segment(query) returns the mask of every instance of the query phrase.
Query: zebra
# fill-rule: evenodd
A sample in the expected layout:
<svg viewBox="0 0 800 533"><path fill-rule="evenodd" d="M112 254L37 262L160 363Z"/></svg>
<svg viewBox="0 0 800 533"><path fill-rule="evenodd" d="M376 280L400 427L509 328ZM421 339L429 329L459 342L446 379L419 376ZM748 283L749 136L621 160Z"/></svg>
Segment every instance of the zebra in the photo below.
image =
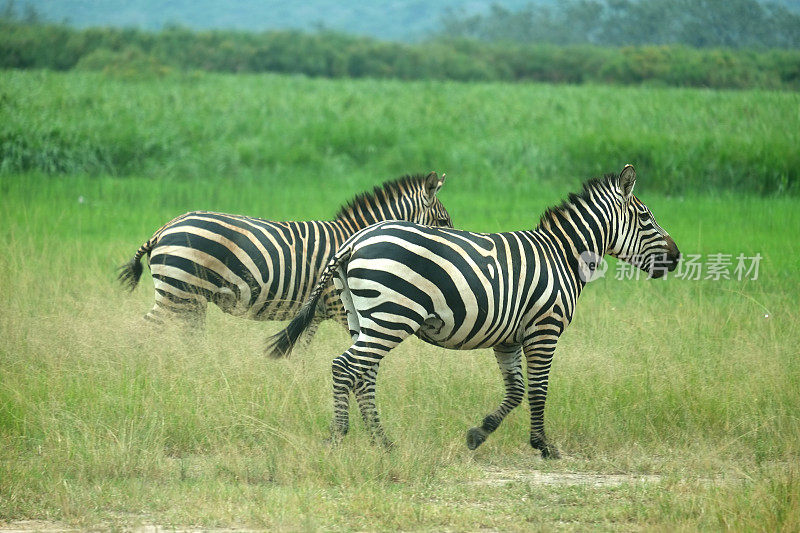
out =
<svg viewBox="0 0 800 533"><path fill-rule="evenodd" d="M673 239L656 222L649 208L632 194L637 174L630 164L619 173L585 181L582 191L544 212L535 230L500 233L477 233L452 229L430 228L407 222L383 222L350 236L327 265L309 299L288 326L270 339L272 357L286 356L311 319L316 303L329 279L333 279L346 311L353 345L332 361L334 412L331 438L335 442L347 433L349 392L353 391L372 440L391 445L382 429L375 404L376 378L380 361L389 351L412 334L433 345L453 349L493 348L506 390L500 406L467 432L467 446L474 451L524 398L523 356L526 363L530 412L530 444L546 458L559 458L558 449L545 437L544 414L549 372L558 338L571 321L578 297L587 282L591 263L607 254L631 263L656 279L675 269L681 256Z"/></svg>
<svg viewBox="0 0 800 533"><path fill-rule="evenodd" d="M335 219L328 221L274 222L252 217L204 211L189 212L175 218L160 228L137 251L131 260L120 268L119 281L132 291L137 285L143 270L141 258L147 255L155 287L155 305L145 316L146 320L161 324L168 318L178 318L180 323L195 329L204 323L208 302L212 302L231 315L257 320L287 320L297 312L314 287L321 271L341 244L355 232L379 221L397 219L428 225L452 227L450 215L437 197L446 177L432 172L426 175L408 175L383 183L372 191L360 194L340 209ZM344 310L331 286L321 296L324 303L317 311L305 339L308 343L322 319L332 318L347 326Z"/></svg>

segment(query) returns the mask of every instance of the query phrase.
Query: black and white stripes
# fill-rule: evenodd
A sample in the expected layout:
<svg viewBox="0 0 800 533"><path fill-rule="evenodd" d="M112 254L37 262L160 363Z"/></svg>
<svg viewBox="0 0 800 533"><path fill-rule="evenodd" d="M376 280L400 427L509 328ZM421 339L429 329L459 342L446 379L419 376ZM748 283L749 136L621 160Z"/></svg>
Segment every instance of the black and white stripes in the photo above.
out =
<svg viewBox="0 0 800 533"><path fill-rule="evenodd" d="M345 242L322 273L320 281L298 315L284 331L273 337L273 356L285 355L311 321L326 283L332 277L346 311L353 345L333 361L334 414L333 433L335 438L347 433L349 392L354 392L365 421L376 439L386 441L374 403L375 381L380 360L393 348L413 333L433 345L456 349L493 348L505 385L505 395L499 406L466 434L469 448L476 449L524 397L522 362L526 363L531 417L530 444L548 458L559 454L545 437L543 418L550 367L557 340L572 319L576 301L586 283L582 258L588 253L600 258L606 253L635 264L655 277L676 267L680 255L674 241L656 223L647 207L632 194L636 174L630 165L619 174L587 182L581 193L570 195L566 202L545 212L536 230L489 234L428 227L406 222L384 222L360 231Z"/></svg>
<svg viewBox="0 0 800 533"><path fill-rule="evenodd" d="M341 209L334 221L273 222L251 217L200 211L183 214L163 226L137 251L132 260L121 268L120 280L134 289L142 273L141 258L147 254L155 285L155 305L145 318L159 323L168 317L179 317L192 324L202 323L208 302L214 302L226 313L257 320L281 320L293 316L314 287L321 271L344 240L357 231L379 221L396 219L437 226L452 226L448 213L436 196L444 181L433 172L425 176L408 176L388 182L368 193L360 194ZM343 308L330 287L321 297L322 304L316 311L309 337L323 318L337 318L345 324Z"/></svg>

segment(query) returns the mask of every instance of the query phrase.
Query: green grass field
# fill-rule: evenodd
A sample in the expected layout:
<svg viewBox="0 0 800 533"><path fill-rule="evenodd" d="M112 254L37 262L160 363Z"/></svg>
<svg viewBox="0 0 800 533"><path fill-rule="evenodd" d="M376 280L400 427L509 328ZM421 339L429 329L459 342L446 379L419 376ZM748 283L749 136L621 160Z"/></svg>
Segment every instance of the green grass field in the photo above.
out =
<svg viewBox="0 0 800 533"><path fill-rule="evenodd" d="M800 99L793 93L315 80L269 76L197 76L136 82L93 75L3 72L0 76L0 243L0 526L33 519L43 526L128 527L145 524L181 527L242 527L284 530L736 530L797 531L800 527L800 327L797 300L800 289L800 200L794 195L755 195L796 177ZM263 342L280 324L246 322L210 309L205 337L188 339L173 330L153 331L140 320L153 301L149 275L135 293L123 293L115 283L115 271L160 224L188 209L211 209L279 219L326 218L357 191L407 172L444 171L450 176L440 195L458 227L484 231L533 227L542 211L592 175L619 170L627 161L637 165L639 194L686 254L763 255L757 280L617 280L611 275L586 287L572 324L560 341L551 376L545 424L565 458L546 462L527 446L528 414L524 406L515 411L477 452L467 451L464 433L494 407L502 394L500 375L490 351L450 352L411 339L387 356L378 379L378 405L395 449L373 448L355 411L353 430L338 448L324 445L331 416L330 360L347 347L347 336L335 324L325 324L309 349L281 362L262 356Z"/></svg>

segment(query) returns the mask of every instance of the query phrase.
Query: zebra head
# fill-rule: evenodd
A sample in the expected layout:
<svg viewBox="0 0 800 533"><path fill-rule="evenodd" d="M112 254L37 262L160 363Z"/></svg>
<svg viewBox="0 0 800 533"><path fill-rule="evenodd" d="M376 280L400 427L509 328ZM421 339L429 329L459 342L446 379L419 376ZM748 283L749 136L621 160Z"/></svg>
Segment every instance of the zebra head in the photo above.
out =
<svg viewBox="0 0 800 533"><path fill-rule="evenodd" d="M411 221L426 225L453 228L451 217L437 196L438 191L440 190L446 178L446 173L440 179L436 172L430 172L424 179L421 193L419 196L419 202L415 211L417 216L409 218Z"/></svg>
<svg viewBox="0 0 800 533"><path fill-rule="evenodd" d="M615 187L611 187L615 195L615 203L618 208L616 221L612 221L612 234L608 254L631 264L647 272L651 278L659 278L676 268L680 259L680 253L674 241L664 229L659 226L649 208L633 194L636 176L633 166L627 164L620 174Z"/></svg>

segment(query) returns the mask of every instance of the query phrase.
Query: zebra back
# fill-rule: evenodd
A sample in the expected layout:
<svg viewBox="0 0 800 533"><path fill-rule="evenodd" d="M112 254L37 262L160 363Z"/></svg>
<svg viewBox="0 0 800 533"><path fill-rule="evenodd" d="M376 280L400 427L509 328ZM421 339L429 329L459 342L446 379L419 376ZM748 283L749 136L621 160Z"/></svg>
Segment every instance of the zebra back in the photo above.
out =
<svg viewBox="0 0 800 533"><path fill-rule="evenodd" d="M430 226L445 227L453 227L451 217L437 196L447 177L444 173L440 179L435 171L424 175L406 175L393 181L388 181L368 192L357 195L354 199L342 206L336 216L336 220L348 230L348 236L363 228L384 220L404 220Z"/></svg>

